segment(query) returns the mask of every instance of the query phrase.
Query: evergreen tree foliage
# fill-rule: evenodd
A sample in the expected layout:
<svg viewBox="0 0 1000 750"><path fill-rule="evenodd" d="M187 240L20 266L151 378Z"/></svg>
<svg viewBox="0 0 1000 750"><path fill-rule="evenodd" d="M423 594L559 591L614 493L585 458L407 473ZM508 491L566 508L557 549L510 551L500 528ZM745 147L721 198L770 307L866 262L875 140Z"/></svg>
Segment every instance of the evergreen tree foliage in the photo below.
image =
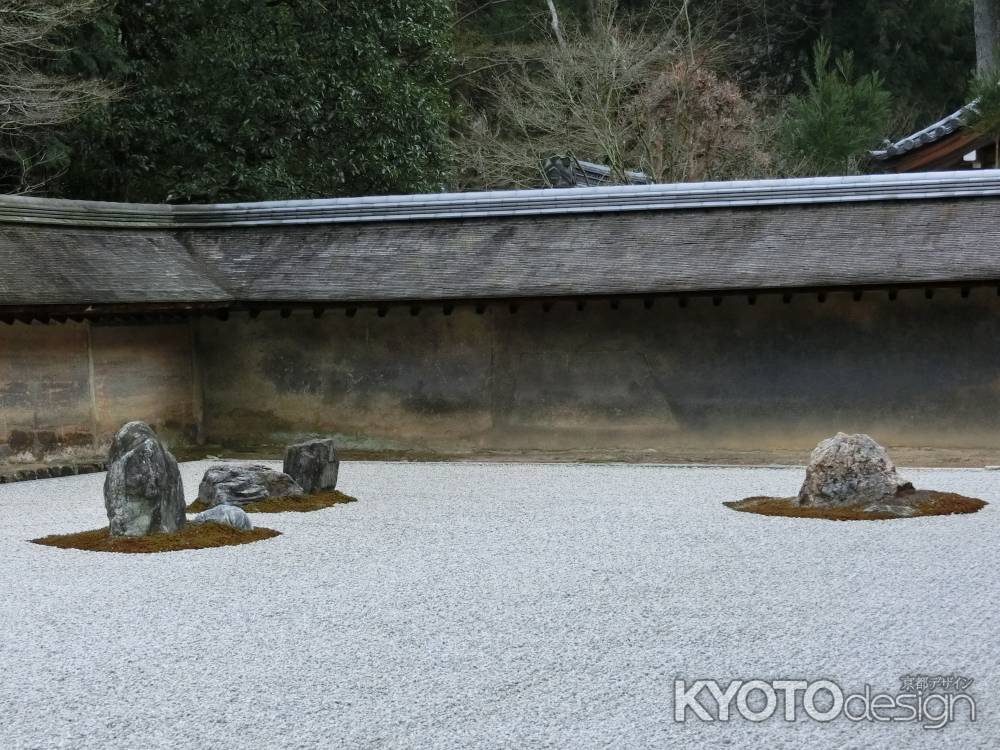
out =
<svg viewBox="0 0 1000 750"><path fill-rule="evenodd" d="M447 130L451 8L447 0L182 0L166 3L120 1L102 19L118 29L110 49L104 46L72 64L93 65L121 78L126 94L111 108L68 137L74 163L61 189L74 197L137 201L212 202L438 190L447 166Z"/></svg>
<svg viewBox="0 0 1000 750"><path fill-rule="evenodd" d="M789 99L783 122L781 143L791 164L800 164L798 170L806 174L842 174L856 171L866 149L875 146L887 131L891 115L890 96L883 86L879 73L856 75L851 54L846 52L833 61L830 44L823 39L814 46L812 71L802 73L806 91Z"/></svg>
<svg viewBox="0 0 1000 750"><path fill-rule="evenodd" d="M620 0L619 7L626 14L671 19L682 9L701 31L713 31L717 39L732 45L731 75L750 90L765 89L777 98L803 90L797 71L810 63L813 46L821 36L829 41L833 56L852 51L856 70L861 74L878 71L894 97L895 127L901 132L934 120L964 104L968 77L976 58L972 0L696 0ZM459 40L467 45L494 46L535 41L547 36L545 0L459 0ZM588 28L599 0L555 0L565 26Z"/></svg>
<svg viewBox="0 0 1000 750"><path fill-rule="evenodd" d="M978 114L973 123L973 127L979 132L996 136L1000 133L1000 71L992 70L985 70L980 72L974 77L970 86L970 91L976 102Z"/></svg>
<svg viewBox="0 0 1000 750"><path fill-rule="evenodd" d="M727 7L719 15L720 19L732 18L739 47L744 50L744 77L751 80L762 78L780 94L802 90L796 72L810 63L813 47L821 37L829 41L833 58L850 51L853 55L855 70L862 75L877 71L893 96L896 131L901 134L930 123L966 103L966 83L975 63L975 40L971 0L717 0L718 4ZM695 7L706 8L705 4L693 3Z"/></svg>

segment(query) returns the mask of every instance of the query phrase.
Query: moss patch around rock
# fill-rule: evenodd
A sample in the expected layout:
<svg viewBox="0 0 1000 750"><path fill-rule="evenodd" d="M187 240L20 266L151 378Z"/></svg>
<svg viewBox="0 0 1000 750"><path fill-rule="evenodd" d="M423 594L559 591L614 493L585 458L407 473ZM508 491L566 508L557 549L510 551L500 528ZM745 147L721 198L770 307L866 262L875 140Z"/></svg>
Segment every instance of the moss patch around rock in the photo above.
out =
<svg viewBox="0 0 1000 750"><path fill-rule="evenodd" d="M52 535L30 541L37 544L66 549L123 553L155 553L246 544L278 536L280 532L267 528L257 527L250 531L242 531L219 524L211 523L187 524L177 532L159 533L137 537L111 536L107 527L93 530L60 535Z"/></svg>
<svg viewBox="0 0 1000 750"><path fill-rule="evenodd" d="M974 513L987 505L985 501L956 494L929 490L916 490L909 494L906 504L914 508L915 512L912 516L899 516L883 511L868 512L863 505L828 507L800 506L797 498L753 497L738 501L725 502L724 505L738 511L762 515L847 521L852 520L886 520L943 515Z"/></svg>
<svg viewBox="0 0 1000 750"><path fill-rule="evenodd" d="M306 512L319 510L341 504L356 502L358 499L336 490L332 490L307 495L272 498L246 504L240 507L248 513ZM199 500L195 500L186 509L188 513L200 513L209 507Z"/></svg>

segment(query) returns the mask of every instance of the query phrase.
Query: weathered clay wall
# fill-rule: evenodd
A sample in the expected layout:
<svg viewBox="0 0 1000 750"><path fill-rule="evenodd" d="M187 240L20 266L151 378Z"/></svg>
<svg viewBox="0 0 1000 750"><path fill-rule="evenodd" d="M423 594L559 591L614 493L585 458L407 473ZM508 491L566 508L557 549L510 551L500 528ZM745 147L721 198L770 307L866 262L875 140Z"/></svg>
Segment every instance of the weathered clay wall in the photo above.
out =
<svg viewBox="0 0 1000 750"><path fill-rule="evenodd" d="M17 324L0 326L0 443L7 444L13 453L51 449L58 444L89 445L93 443L93 415L91 407L88 353L88 331L85 325L71 324L57 326L37 324Z"/></svg>
<svg viewBox="0 0 1000 750"><path fill-rule="evenodd" d="M190 325L152 325L102 326L68 322L64 324L19 323L0 326L0 456L27 452L39 456L73 447L83 451L101 446L125 420L138 419L149 421L169 439L181 441L196 437L198 409Z"/></svg>
<svg viewBox="0 0 1000 750"><path fill-rule="evenodd" d="M189 325L155 325L145 326L93 327L92 332L95 394L97 421L97 434L103 438L111 435L125 422L139 418L153 425L158 431L180 439L192 440L196 435L199 418L191 331Z"/></svg>
<svg viewBox="0 0 1000 750"><path fill-rule="evenodd" d="M464 305L444 316L441 306L425 305L417 317L407 308L391 308L383 318L363 307L353 318L332 310L319 319L298 312L287 319L268 311L256 319L234 313L227 322L207 318L195 324L195 359L189 325L88 326L84 324L0 326L0 454L99 446L124 420L144 418L177 444L198 438L237 445L281 444L308 434L331 433L357 449L456 452L578 451L598 455L624 453L712 456L726 450L805 450L835 430L866 431L892 446L1000 449L1000 299L993 290L975 288L966 299L956 290L939 290L928 300L922 290L900 291L895 302L883 292L854 301L849 293L795 296L788 305L777 295L726 298L717 307L710 298L691 298L685 307L664 299L647 309L641 301L591 301L581 312L573 302L555 302L547 313L541 303L521 303L514 315L506 304L491 305L483 315Z"/></svg>
<svg viewBox="0 0 1000 750"><path fill-rule="evenodd" d="M710 298L691 298L683 309L675 300L660 300L648 310L641 301L623 300L615 311L608 301L590 302L581 312L573 302L556 302L547 313L541 303L523 303L513 315L507 305L491 305L483 315L464 305L444 316L441 306L425 306L417 317L406 308L392 308L384 318L365 308L352 318L332 311L319 319L303 313L284 320L275 313L199 323L198 348L205 395L204 428L208 440L234 443L281 442L310 433L338 433L345 444L366 448L440 451L517 450L651 451L689 447L740 450L778 448L805 450L836 430L868 432L890 445L1000 448L1000 301L994 291L982 287L963 299L958 290L939 290L928 300L922 290L901 291L893 302L886 292L867 293L856 302L849 293L796 296L787 304L777 295L726 298L717 307Z"/></svg>

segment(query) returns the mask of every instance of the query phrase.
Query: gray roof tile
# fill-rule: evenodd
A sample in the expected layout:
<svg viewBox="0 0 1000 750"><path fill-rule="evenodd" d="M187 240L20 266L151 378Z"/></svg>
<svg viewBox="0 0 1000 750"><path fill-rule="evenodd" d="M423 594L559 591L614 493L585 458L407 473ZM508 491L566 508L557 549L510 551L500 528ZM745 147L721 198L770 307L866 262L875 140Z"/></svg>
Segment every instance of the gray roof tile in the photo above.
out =
<svg viewBox="0 0 1000 750"><path fill-rule="evenodd" d="M850 178L667 185L285 202L231 206L143 207L0 197L0 308L119 304L145 306L385 301L670 293L1000 280L1000 229L992 219L1000 199L1000 170Z"/></svg>

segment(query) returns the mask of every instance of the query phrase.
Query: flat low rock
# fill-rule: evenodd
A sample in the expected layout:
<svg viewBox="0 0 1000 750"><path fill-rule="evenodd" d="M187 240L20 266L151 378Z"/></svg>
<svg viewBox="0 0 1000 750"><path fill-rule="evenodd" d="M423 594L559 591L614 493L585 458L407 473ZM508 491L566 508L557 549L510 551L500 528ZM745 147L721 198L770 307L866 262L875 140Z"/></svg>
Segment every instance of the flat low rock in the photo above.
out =
<svg viewBox="0 0 1000 750"><path fill-rule="evenodd" d="M865 507L866 513L883 513L890 514L897 517L911 517L917 514L917 509L909 505L904 505L896 503L875 503Z"/></svg>
<svg viewBox="0 0 1000 750"><path fill-rule="evenodd" d="M135 421L126 424L115 434L109 453L108 470L104 486L104 495L110 533L114 536L141 536L159 532L171 532L180 529L185 523L185 501L181 477L176 460L166 449L151 428L143 422Z"/></svg>
<svg viewBox="0 0 1000 750"><path fill-rule="evenodd" d="M286 448L283 469L291 477L308 493L335 489L339 471L339 464L333 439L326 438L290 445Z"/></svg>
<svg viewBox="0 0 1000 750"><path fill-rule="evenodd" d="M198 524L211 522L231 527L243 531L249 531L253 529L253 525L249 516L242 508L232 505L223 504L215 506L196 515L191 519L191 523Z"/></svg>
<svg viewBox="0 0 1000 750"><path fill-rule="evenodd" d="M801 505L832 506L863 504L875 505L882 504L897 506L905 503L894 501L900 490L912 489L912 485L898 477L896 469L886 450L868 435L839 433L833 437L820 442L812 452L798 500Z"/></svg>
<svg viewBox="0 0 1000 750"><path fill-rule="evenodd" d="M301 496L304 492L303 488L291 477L287 474L262 465L214 465L207 470L199 486L198 500L210 507L221 505L240 506L274 497Z"/></svg>

